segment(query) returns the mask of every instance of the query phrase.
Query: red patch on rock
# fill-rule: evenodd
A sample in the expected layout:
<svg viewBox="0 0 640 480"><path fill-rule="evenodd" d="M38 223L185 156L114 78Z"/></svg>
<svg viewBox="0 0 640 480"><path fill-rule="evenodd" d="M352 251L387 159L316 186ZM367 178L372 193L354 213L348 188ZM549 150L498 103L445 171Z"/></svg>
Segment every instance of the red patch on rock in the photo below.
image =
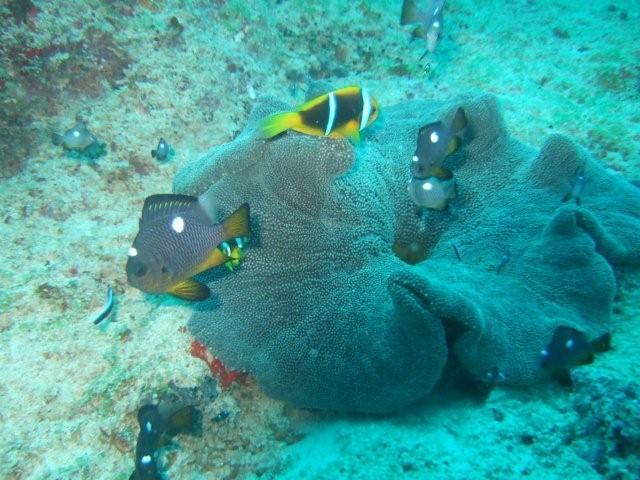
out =
<svg viewBox="0 0 640 480"><path fill-rule="evenodd" d="M243 379L246 375L246 373L236 370L227 370L222 361L218 358L212 355L204 345L197 340L193 340L191 344L190 351L191 356L198 358L204 361L210 369L212 376L218 378L222 389L228 389L235 381Z"/></svg>

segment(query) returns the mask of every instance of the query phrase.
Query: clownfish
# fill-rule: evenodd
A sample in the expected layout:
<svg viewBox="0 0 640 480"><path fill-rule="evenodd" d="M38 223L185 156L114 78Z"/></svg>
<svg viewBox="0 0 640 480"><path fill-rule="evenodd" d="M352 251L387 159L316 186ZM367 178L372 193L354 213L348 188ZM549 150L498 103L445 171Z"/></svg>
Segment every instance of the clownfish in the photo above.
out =
<svg viewBox="0 0 640 480"><path fill-rule="evenodd" d="M342 138L346 137L357 143L360 139L360 132L376 120L379 110L377 101L369 93L366 89L355 86L349 86L317 97L301 105L293 111L274 114L263 120L261 127L261 133L264 138L271 138L289 129L315 136L327 136L335 138Z"/></svg>

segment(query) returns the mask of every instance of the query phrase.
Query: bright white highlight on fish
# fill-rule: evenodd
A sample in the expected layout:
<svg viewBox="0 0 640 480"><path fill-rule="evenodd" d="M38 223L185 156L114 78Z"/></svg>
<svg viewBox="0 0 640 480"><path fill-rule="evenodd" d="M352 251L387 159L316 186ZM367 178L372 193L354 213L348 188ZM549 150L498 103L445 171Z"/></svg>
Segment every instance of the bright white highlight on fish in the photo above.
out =
<svg viewBox="0 0 640 480"><path fill-rule="evenodd" d="M79 137L80 136L80 132L78 130L74 130L73 132L73 136L75 137Z"/></svg>
<svg viewBox="0 0 640 480"><path fill-rule="evenodd" d="M363 130L367 125L371 111L371 99L368 91L363 87L361 91L363 102L363 108L361 121L360 125L359 130Z"/></svg>
<svg viewBox="0 0 640 480"><path fill-rule="evenodd" d="M414 162L418 162L419 160L419 159L415 154L412 158L413 163Z"/></svg>
<svg viewBox="0 0 640 480"><path fill-rule="evenodd" d="M128 251L128 255L129 257L133 257L137 256L138 252L136 248L132 247L130 247Z"/></svg>
<svg viewBox="0 0 640 480"><path fill-rule="evenodd" d="M575 342L571 339L570 339L565 343L565 347L568 349L572 348L572 347L574 343Z"/></svg>
<svg viewBox="0 0 640 480"><path fill-rule="evenodd" d="M141 459L141 463L145 464L149 464L151 461L151 456L149 455L144 455Z"/></svg>
<svg viewBox="0 0 640 480"><path fill-rule="evenodd" d="M439 139L437 132L433 131L430 136L430 139L432 143L437 143Z"/></svg>
<svg viewBox="0 0 640 480"><path fill-rule="evenodd" d="M425 182L422 186L422 187L425 191L429 191L432 190L433 186L434 185L430 182Z"/></svg>
<svg viewBox="0 0 640 480"><path fill-rule="evenodd" d="M336 102L335 95L332 91L329 95L329 117L325 131L325 135L329 135L332 131L335 120L336 114Z"/></svg>
<svg viewBox="0 0 640 480"><path fill-rule="evenodd" d="M181 233L184 229L185 225L184 219L180 216L176 216L173 220L171 226L173 230L177 233Z"/></svg>
<svg viewBox="0 0 640 480"><path fill-rule="evenodd" d="M152 426L150 422L148 420L145 425L146 430L149 432L153 431L152 430Z"/></svg>

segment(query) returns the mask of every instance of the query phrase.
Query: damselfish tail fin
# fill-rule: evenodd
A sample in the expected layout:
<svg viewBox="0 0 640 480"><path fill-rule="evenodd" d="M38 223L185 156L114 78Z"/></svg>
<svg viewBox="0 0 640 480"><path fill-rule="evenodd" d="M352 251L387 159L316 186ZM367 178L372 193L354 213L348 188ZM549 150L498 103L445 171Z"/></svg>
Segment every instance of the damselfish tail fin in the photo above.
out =
<svg viewBox="0 0 640 480"><path fill-rule="evenodd" d="M456 111L452 123L451 131L456 135L459 135L467 126L467 120L465 112L463 108L459 107Z"/></svg>
<svg viewBox="0 0 640 480"><path fill-rule="evenodd" d="M242 205L223 222L223 233L224 231L223 240L225 241L233 239L237 237L250 237L250 223L249 219L250 215L249 205L246 203Z"/></svg>
<svg viewBox="0 0 640 480"><path fill-rule="evenodd" d="M263 120L261 126L261 133L264 138L271 138L291 128L296 125L300 117L298 112L284 112L271 115Z"/></svg>

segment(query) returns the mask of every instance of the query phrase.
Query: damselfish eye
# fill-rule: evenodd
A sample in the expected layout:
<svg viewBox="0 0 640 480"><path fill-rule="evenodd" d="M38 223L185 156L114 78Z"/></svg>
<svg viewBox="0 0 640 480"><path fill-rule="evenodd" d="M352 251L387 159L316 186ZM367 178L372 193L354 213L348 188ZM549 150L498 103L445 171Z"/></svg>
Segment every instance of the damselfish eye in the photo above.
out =
<svg viewBox="0 0 640 480"><path fill-rule="evenodd" d="M168 271L167 267L163 265L161 268L161 272L164 274L168 272Z"/></svg>
<svg viewBox="0 0 640 480"><path fill-rule="evenodd" d="M138 263L134 268L134 274L139 277L140 277L144 276L147 272L147 266L142 263Z"/></svg>

